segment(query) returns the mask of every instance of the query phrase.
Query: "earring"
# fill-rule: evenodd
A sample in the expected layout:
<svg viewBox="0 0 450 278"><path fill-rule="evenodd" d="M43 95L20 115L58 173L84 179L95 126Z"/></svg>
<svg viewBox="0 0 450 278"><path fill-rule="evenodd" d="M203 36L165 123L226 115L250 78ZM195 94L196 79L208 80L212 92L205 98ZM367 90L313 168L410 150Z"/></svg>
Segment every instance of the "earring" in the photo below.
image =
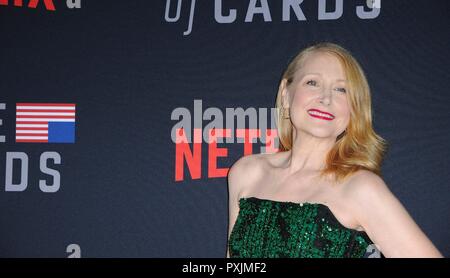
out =
<svg viewBox="0 0 450 278"><path fill-rule="evenodd" d="M282 110L283 108L282 115L283 115L283 119L290 119L289 112L289 108L284 108L283 106Z"/></svg>
<svg viewBox="0 0 450 278"><path fill-rule="evenodd" d="M339 140L344 137L347 133L347 129L346 129L339 135L338 136L336 139L336 141Z"/></svg>

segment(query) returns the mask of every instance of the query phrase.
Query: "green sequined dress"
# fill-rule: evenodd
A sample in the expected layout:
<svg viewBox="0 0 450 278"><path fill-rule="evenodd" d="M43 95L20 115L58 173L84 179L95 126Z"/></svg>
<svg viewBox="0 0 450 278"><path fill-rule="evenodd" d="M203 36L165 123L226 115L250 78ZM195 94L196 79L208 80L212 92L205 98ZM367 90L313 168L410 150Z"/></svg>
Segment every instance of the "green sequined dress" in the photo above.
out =
<svg viewBox="0 0 450 278"><path fill-rule="evenodd" d="M330 258L348 257L352 258L365 257L383 257L365 232L347 228L340 224L331 211L326 205L317 203L299 203L285 202L261 199L253 197L239 199L239 212L228 242L229 253L231 258Z"/></svg>

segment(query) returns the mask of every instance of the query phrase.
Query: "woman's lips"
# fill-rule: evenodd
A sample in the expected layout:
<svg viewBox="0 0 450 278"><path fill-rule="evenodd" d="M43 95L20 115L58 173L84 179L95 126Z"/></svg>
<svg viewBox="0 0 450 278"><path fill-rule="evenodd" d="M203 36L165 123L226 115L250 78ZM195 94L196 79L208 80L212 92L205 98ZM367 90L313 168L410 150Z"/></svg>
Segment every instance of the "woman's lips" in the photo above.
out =
<svg viewBox="0 0 450 278"><path fill-rule="evenodd" d="M308 109L308 114L313 117L321 119L330 121L334 119L334 115L333 115L329 113L325 112L315 109L310 109L309 111Z"/></svg>

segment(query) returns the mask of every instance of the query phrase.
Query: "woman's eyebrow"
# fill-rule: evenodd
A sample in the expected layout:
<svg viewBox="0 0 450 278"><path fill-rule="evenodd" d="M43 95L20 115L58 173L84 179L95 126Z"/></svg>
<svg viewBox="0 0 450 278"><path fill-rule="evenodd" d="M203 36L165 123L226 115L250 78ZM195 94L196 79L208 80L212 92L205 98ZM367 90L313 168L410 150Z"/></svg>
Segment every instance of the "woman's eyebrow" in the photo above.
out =
<svg viewBox="0 0 450 278"><path fill-rule="evenodd" d="M304 77L308 75L317 75L322 76L322 74L320 73L306 73L302 76ZM345 79L336 79L336 81L340 81L347 82L347 80Z"/></svg>
<svg viewBox="0 0 450 278"><path fill-rule="evenodd" d="M309 75L318 75L322 76L322 74L320 73L305 73L304 76Z"/></svg>

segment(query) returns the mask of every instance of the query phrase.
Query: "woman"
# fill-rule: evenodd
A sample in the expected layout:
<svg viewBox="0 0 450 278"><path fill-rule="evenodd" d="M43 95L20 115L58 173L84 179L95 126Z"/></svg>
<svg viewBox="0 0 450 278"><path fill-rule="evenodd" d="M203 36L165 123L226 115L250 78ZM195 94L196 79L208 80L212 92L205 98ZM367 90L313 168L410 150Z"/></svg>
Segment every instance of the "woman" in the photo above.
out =
<svg viewBox="0 0 450 278"><path fill-rule="evenodd" d="M229 191L229 225L227 249L227 257L380 257L380 252L385 257L443 257L414 221L399 201L388 188L380 176L381 161L387 147L386 142L373 131L372 123L370 90L364 73L359 64L347 50L333 43L320 43L302 50L290 63L282 77L276 100L278 132L281 152L270 154L259 154L242 157L231 168L228 175Z"/></svg>

